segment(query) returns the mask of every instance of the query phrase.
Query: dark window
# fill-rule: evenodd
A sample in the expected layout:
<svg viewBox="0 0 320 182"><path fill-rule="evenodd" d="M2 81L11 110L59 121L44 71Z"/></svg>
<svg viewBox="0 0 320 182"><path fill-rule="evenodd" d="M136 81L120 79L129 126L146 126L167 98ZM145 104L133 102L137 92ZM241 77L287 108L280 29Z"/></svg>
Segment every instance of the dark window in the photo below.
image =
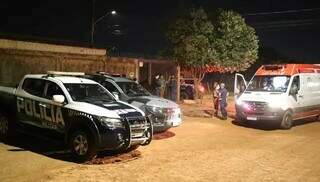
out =
<svg viewBox="0 0 320 182"><path fill-rule="evenodd" d="M49 81L47 81L48 87L47 85L47 90L45 95L45 99L46 98L50 100L52 100L53 96L56 95L61 95L65 96L62 90L56 83Z"/></svg>
<svg viewBox="0 0 320 182"><path fill-rule="evenodd" d="M106 81L105 81L103 82L102 83L102 84L108 91L112 93L115 92L119 93L119 92L115 86L110 82Z"/></svg>
<svg viewBox="0 0 320 182"><path fill-rule="evenodd" d="M102 102L107 101L107 102L114 101L114 99L113 98L105 88L97 84L64 84L70 95L73 101L85 102L94 103Z"/></svg>
<svg viewBox="0 0 320 182"><path fill-rule="evenodd" d="M25 79L23 84L22 89L26 91L28 93L35 96L42 97L43 95L44 88L45 86L45 81L40 79L36 79L29 78Z"/></svg>
<svg viewBox="0 0 320 182"><path fill-rule="evenodd" d="M300 77L299 76L295 76L293 79L291 87L292 89L295 85L297 88L297 90L300 90Z"/></svg>

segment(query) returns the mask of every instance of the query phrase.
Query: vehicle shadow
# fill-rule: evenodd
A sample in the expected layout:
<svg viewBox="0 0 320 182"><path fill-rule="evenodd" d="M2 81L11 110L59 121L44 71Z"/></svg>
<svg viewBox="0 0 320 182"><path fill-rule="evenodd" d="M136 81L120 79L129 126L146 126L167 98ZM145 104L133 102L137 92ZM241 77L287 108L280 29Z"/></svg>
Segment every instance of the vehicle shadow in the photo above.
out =
<svg viewBox="0 0 320 182"><path fill-rule="evenodd" d="M168 130L160 133L155 133L153 136L153 140L160 140L170 138L175 136L175 133L171 131Z"/></svg>
<svg viewBox="0 0 320 182"><path fill-rule="evenodd" d="M234 120L233 119L232 124L243 127L248 128L260 129L261 130L270 131L280 129L280 125L275 123L261 122L241 122Z"/></svg>
<svg viewBox="0 0 320 182"><path fill-rule="evenodd" d="M72 159L70 151L66 149L66 146L62 143L57 142L52 140L41 139L41 138L28 135L19 133L17 133L15 139L11 141L7 144L15 148L11 148L7 150L10 152L18 152L29 151L55 159L61 160L69 162L73 162Z"/></svg>
<svg viewBox="0 0 320 182"><path fill-rule="evenodd" d="M267 131L278 130L282 130L280 127L280 123L274 122L265 122L261 121L257 122L241 122L234 120L233 119L232 124L243 127L247 128L251 128L263 130ZM291 127L296 127L302 125L310 124L316 122L317 120L310 118L311 119L300 120L294 121L293 126Z"/></svg>
<svg viewBox="0 0 320 182"><path fill-rule="evenodd" d="M18 133L15 138L15 139L6 144L13 146L8 149L9 152L22 152L29 151L48 157L53 159L60 160L68 162L76 162L74 161L70 151L64 143L53 140L45 139L38 137L28 135L24 134ZM83 164L101 164L112 163L109 161L128 161L132 158L137 158L139 151L135 150L136 151L127 151L123 153L119 153L108 151L99 152L96 158ZM99 163L95 162L99 160Z"/></svg>

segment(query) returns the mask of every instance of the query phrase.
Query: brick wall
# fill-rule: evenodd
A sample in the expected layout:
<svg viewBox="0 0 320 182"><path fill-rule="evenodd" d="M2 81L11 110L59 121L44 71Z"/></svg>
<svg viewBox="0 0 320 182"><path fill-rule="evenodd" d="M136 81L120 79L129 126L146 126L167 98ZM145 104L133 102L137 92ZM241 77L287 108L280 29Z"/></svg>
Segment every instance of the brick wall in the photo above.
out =
<svg viewBox="0 0 320 182"><path fill-rule="evenodd" d="M25 74L38 74L45 73L50 70L59 71L70 71L90 73L94 73L97 71L103 71L111 73L116 73L128 75L131 73L137 74L138 65L138 61L136 59L124 58L109 58L103 55L91 55L75 54L54 52L38 51L25 50L11 49L0 49L0 85L11 86L16 85Z"/></svg>

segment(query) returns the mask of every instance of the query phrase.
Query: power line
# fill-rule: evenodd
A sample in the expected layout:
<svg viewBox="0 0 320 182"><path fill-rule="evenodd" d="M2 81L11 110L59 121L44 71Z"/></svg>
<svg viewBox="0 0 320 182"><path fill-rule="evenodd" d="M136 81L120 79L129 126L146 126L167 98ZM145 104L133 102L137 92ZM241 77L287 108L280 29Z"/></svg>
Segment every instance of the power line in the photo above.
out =
<svg viewBox="0 0 320 182"><path fill-rule="evenodd" d="M320 19L304 19L299 20L294 20L278 21L272 21L270 22L256 23L250 25L257 26L277 26L282 25L282 26L294 24L316 24L320 23Z"/></svg>
<svg viewBox="0 0 320 182"><path fill-rule="evenodd" d="M293 10L279 11L265 12L255 13L245 14L245 16L249 16L264 15L279 14L297 13L302 12L309 12L316 11L320 10L320 8L311 8L309 9L303 9Z"/></svg>

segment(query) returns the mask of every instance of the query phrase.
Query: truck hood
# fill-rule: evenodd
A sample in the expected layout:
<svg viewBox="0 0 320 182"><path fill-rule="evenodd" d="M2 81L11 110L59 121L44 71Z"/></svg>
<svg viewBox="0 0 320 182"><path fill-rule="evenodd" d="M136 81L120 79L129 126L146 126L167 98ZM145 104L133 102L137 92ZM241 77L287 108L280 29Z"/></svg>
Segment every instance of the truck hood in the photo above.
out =
<svg viewBox="0 0 320 182"><path fill-rule="evenodd" d="M140 108L140 107L144 105L156 107L167 108L179 108L179 105L172 101L156 96L142 96L140 97L130 98L128 102L133 105Z"/></svg>
<svg viewBox="0 0 320 182"><path fill-rule="evenodd" d="M67 108L86 113L91 115L108 117L113 118L130 117L145 116L144 112L140 110L140 109L123 102L119 101L104 102L102 101L97 101L95 102L90 103L84 102L74 102L66 106Z"/></svg>

